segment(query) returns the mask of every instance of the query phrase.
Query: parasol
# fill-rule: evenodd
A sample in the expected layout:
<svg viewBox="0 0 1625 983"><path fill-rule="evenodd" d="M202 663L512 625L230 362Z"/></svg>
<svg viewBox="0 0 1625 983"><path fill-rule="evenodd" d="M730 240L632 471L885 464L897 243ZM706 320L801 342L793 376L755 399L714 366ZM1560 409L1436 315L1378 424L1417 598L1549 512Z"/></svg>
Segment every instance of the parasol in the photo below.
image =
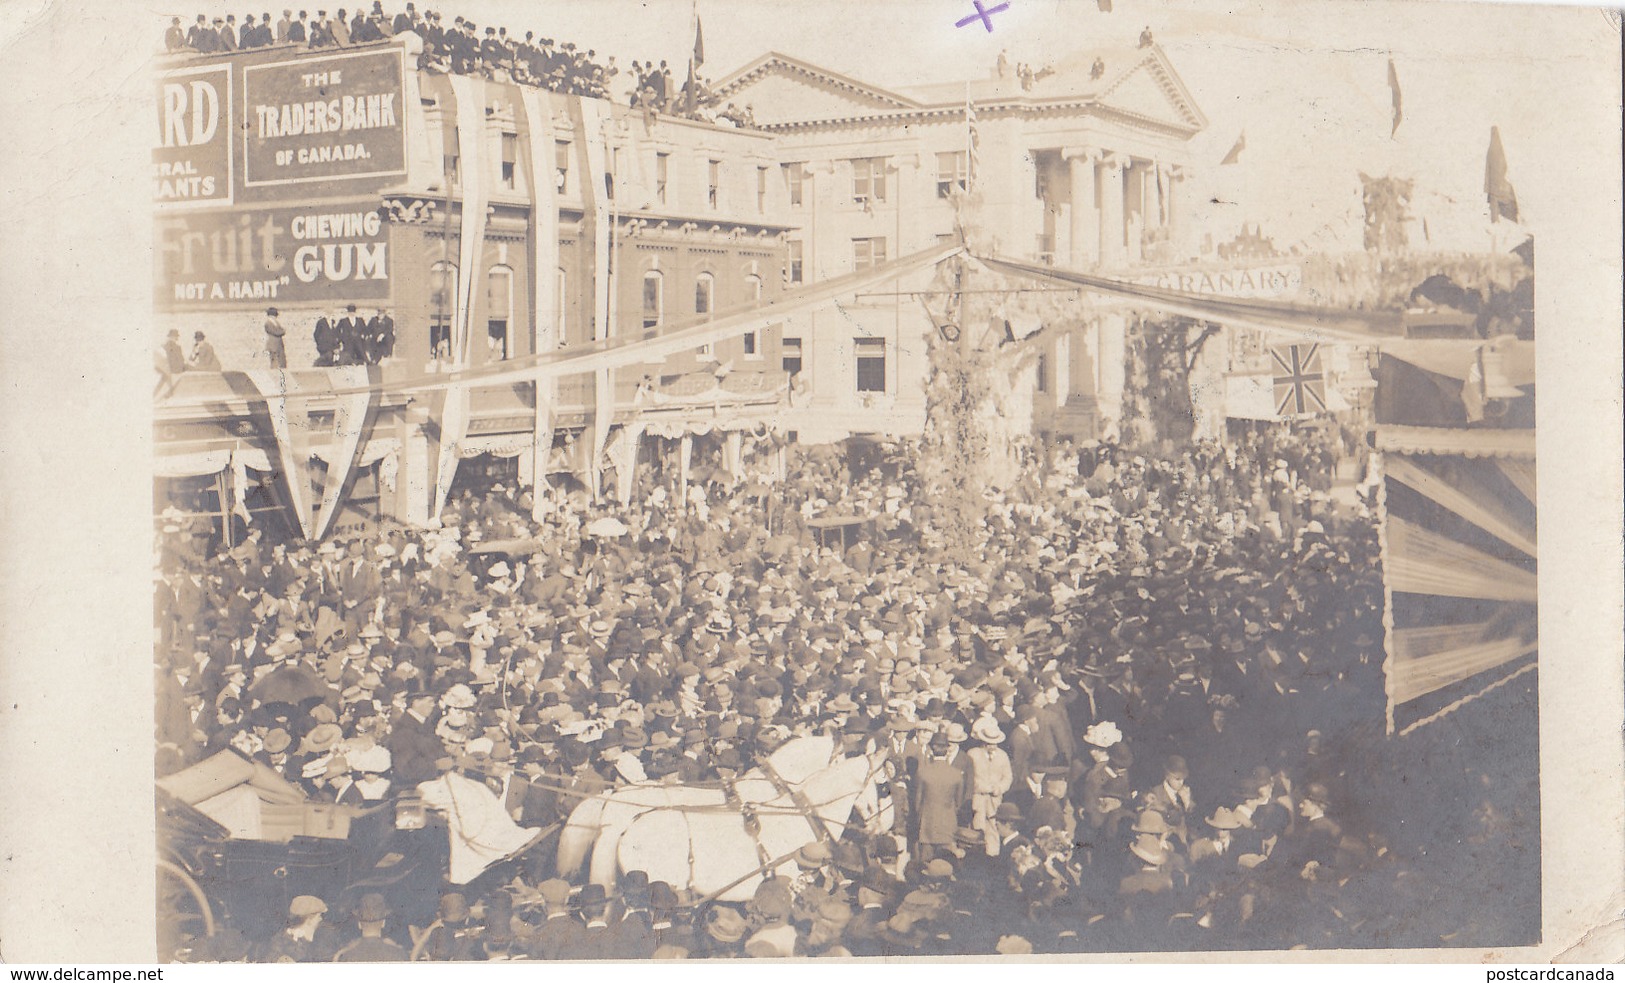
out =
<svg viewBox="0 0 1625 983"><path fill-rule="evenodd" d="M282 702L296 706L307 699L316 697L326 702L335 695L333 690L321 676L304 666L293 665L279 667L251 686L248 693L262 704Z"/></svg>
<svg viewBox="0 0 1625 983"><path fill-rule="evenodd" d="M626 535L629 531L628 527L618 519L611 517L603 517L588 524L583 531L588 535L601 538L613 538Z"/></svg>

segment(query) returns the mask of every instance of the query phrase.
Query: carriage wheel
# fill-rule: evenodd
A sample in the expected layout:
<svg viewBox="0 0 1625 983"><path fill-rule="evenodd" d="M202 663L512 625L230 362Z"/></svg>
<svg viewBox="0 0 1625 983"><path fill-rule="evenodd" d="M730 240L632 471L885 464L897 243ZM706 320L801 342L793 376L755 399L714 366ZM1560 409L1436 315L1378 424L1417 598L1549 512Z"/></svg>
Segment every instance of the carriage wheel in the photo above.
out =
<svg viewBox="0 0 1625 983"><path fill-rule="evenodd" d="M157 863L156 901L158 952L161 961L174 961L178 951L192 946L199 940L213 935L216 927L210 904L204 890L185 869L170 861L161 859Z"/></svg>

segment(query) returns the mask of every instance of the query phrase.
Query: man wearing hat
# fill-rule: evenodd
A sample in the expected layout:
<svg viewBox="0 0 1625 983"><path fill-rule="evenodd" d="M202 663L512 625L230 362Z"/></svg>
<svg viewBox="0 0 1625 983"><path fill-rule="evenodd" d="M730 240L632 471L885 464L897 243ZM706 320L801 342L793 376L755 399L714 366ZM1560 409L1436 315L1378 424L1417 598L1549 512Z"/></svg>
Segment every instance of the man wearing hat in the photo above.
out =
<svg viewBox="0 0 1625 983"><path fill-rule="evenodd" d="M1165 760L1163 782L1142 796L1143 808L1161 814L1180 842L1188 842L1188 819L1193 803L1191 791L1186 784L1189 774L1189 769L1184 758L1178 755L1171 755Z"/></svg>
<svg viewBox="0 0 1625 983"><path fill-rule="evenodd" d="M360 936L338 950L332 960L336 962L391 962L408 960L408 953L400 945L384 937L385 923L391 913L382 895L377 893L370 893L363 896L356 910L356 915Z"/></svg>
<svg viewBox="0 0 1625 983"><path fill-rule="evenodd" d="M779 876L762 881L747 909L758 927L747 941L747 951L751 945L759 944L767 948L763 955L778 958L787 958L795 955L796 931L790 920L793 902L788 880Z"/></svg>
<svg viewBox="0 0 1625 983"><path fill-rule="evenodd" d="M929 860L941 851L958 852L955 843L958 813L966 798L965 772L952 762L953 749L947 731L939 731L931 737L926 760L919 767L915 782L913 806L919 821L916 855L923 860Z"/></svg>
<svg viewBox="0 0 1625 983"><path fill-rule="evenodd" d="M536 958L550 960L563 959L580 948L583 926L571 911L569 906L571 886L566 880L554 878L542 882L537 889L543 900L546 914L545 920L535 931L530 940L529 953Z"/></svg>
<svg viewBox="0 0 1625 983"><path fill-rule="evenodd" d="M885 937L888 922L891 916L886 892L879 889L882 885L875 884L873 878L866 878L865 882L860 884L857 890L858 909L846 926L843 936L844 942L856 957L882 956L886 954Z"/></svg>
<svg viewBox="0 0 1625 983"><path fill-rule="evenodd" d="M827 892L835 885L835 876L830 866L833 855L829 846L822 841L814 840L797 851L794 860L797 870L789 883L792 898L799 899L811 888Z"/></svg>
<svg viewBox="0 0 1625 983"><path fill-rule="evenodd" d="M445 745L436 732L435 717L438 700L433 692L421 690L408 697L407 710L394 721L389 736L389 748L395 777L401 784L411 786L437 778L442 773L435 763L446 755Z"/></svg>
<svg viewBox="0 0 1625 983"><path fill-rule="evenodd" d="M449 891L440 898L438 917L420 932L414 928L413 933L416 940L411 961L463 961L482 960L485 955L480 939L481 932L478 927L470 924L470 910L464 894Z"/></svg>
<svg viewBox="0 0 1625 983"><path fill-rule="evenodd" d="M656 944L650 909L650 893L647 873L639 868L623 872L618 885L621 901L610 910L610 936L606 943L606 957L621 960L640 960L652 958Z"/></svg>
<svg viewBox="0 0 1625 983"><path fill-rule="evenodd" d="M582 928L559 958L572 961L614 958L610 945L612 938L609 922L609 901L606 890L602 885L590 883L582 887L577 897L577 906L582 922Z"/></svg>
<svg viewBox="0 0 1625 983"><path fill-rule="evenodd" d="M735 908L724 905L715 905L704 916L704 936L709 942L707 951L695 955L708 958L716 958L740 955L743 948L742 944L749 927L747 920Z"/></svg>
<svg viewBox="0 0 1625 983"><path fill-rule="evenodd" d="M1006 736L993 716L983 716L974 723L969 735L980 743L967 753L971 769L971 801L972 809L971 828L981 833L986 857L998 856L998 837L993 818L1014 781L1009 755L1000 747Z"/></svg>
<svg viewBox="0 0 1625 983"><path fill-rule="evenodd" d="M284 930L265 944L257 957L257 961L275 963L327 962L332 960L338 948L339 940L337 930L322 919L328 908L321 899L310 895L301 895L294 898L290 905L287 925Z"/></svg>
<svg viewBox="0 0 1625 983"><path fill-rule="evenodd" d="M341 342L336 320L324 312L318 316L313 328L313 339L317 352L316 367L329 367L338 365ZM313 33L312 47L316 46ZM315 28L320 31L319 23Z"/></svg>
<svg viewBox="0 0 1625 983"><path fill-rule="evenodd" d="M1120 739L1103 752L1096 755L1105 759L1096 763L1084 777L1081 808L1091 828L1097 830L1107 827L1115 816L1120 818L1133 795L1126 772L1133 762L1133 756L1126 742Z"/></svg>

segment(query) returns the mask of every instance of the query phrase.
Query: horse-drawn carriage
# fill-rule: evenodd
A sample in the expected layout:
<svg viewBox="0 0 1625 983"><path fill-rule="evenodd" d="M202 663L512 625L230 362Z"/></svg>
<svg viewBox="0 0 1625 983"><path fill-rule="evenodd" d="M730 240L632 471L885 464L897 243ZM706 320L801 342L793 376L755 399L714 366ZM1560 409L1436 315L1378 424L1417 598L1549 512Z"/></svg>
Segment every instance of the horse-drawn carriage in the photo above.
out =
<svg viewBox="0 0 1625 983"><path fill-rule="evenodd" d="M622 872L636 869L706 901L744 902L808 843L838 840L854 821L874 831L890 825L890 810L877 790L884 776L884 753L837 756L834 737L793 738L748 771L725 781L688 785L642 781L582 800L561 828L530 829L516 825L493 790L478 780L452 771L407 793L363 807L315 803L269 768L228 750L158 782L158 910L160 959L208 958L208 951L193 952L223 926L231 926L255 943L281 930L293 898L304 894L322 898L338 920L346 918L366 893L382 893L400 925L426 925L434 919L440 895L450 884L475 898L510 881L514 862L557 836L555 875L613 888Z"/></svg>
<svg viewBox="0 0 1625 983"><path fill-rule="evenodd" d="M510 873L499 868L543 841L546 831L526 830L507 820L493 794L478 782L451 775L365 807L316 803L264 765L225 751L157 782L158 841L157 906L160 959L209 958L197 948L227 925L254 943L282 930L293 898L306 894L323 899L337 918L345 918L368 892L382 894L402 924L423 925L433 920L440 893L449 882L473 891ZM501 820L470 830L472 815L491 816L493 803Z"/></svg>

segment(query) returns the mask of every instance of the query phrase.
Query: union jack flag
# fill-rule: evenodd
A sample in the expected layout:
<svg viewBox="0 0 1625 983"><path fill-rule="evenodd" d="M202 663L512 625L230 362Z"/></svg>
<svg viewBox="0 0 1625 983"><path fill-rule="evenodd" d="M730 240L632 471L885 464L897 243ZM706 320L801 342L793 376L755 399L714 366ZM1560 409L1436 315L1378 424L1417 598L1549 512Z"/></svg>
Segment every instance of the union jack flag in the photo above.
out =
<svg viewBox="0 0 1625 983"><path fill-rule="evenodd" d="M1324 373L1321 362L1318 344L1305 344L1270 348L1270 352L1274 365L1274 399L1277 416L1288 417L1327 410Z"/></svg>

